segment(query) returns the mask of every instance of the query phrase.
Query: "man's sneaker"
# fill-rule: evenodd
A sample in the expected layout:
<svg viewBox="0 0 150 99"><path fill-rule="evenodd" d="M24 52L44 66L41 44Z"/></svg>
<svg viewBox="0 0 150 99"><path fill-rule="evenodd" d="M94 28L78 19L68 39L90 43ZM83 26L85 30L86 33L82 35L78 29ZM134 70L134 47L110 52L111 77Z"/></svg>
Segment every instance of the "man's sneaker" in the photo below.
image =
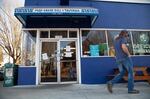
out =
<svg viewBox="0 0 150 99"><path fill-rule="evenodd" d="M111 82L108 82L107 84L107 88L110 93L113 93L112 89L112 85L113 86Z"/></svg>
<svg viewBox="0 0 150 99"><path fill-rule="evenodd" d="M131 91L128 91L129 94L139 94L139 90L135 90L135 89Z"/></svg>

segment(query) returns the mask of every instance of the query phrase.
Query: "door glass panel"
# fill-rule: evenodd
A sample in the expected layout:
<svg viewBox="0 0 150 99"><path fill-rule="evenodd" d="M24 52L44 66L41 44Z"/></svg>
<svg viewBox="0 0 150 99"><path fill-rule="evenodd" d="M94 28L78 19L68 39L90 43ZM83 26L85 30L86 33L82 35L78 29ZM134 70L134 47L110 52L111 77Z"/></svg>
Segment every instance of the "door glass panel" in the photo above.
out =
<svg viewBox="0 0 150 99"><path fill-rule="evenodd" d="M41 52L42 50L41 55L41 82L57 82L57 56L56 58L57 52L56 53L57 47L57 43L55 42L42 42L42 47Z"/></svg>
<svg viewBox="0 0 150 99"><path fill-rule="evenodd" d="M60 72L61 82L74 81L78 80L77 79L76 68L76 45L75 41L60 41Z"/></svg>

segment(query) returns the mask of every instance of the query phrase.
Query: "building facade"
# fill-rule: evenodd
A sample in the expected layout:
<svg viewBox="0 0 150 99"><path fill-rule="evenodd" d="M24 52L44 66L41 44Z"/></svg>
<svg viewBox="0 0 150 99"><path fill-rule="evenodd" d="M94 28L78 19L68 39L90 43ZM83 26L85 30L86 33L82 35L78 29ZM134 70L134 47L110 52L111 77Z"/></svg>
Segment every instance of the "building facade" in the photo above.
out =
<svg viewBox="0 0 150 99"><path fill-rule="evenodd" d="M25 0L25 6L20 8L15 8L15 15L22 24L23 26L22 30L23 34L22 56L22 64L23 65L19 66L18 83L20 85L24 85L53 84L70 83L93 84L106 83L108 79L106 76L112 74L112 70L117 67L114 56L115 54L113 44L114 39L118 34L121 30L125 29L129 31L130 36L130 40L128 40L128 46L132 55L132 59L135 66L150 66L150 12L150 3L139 3L117 2L94 0L35 0L33 1L29 0Z"/></svg>

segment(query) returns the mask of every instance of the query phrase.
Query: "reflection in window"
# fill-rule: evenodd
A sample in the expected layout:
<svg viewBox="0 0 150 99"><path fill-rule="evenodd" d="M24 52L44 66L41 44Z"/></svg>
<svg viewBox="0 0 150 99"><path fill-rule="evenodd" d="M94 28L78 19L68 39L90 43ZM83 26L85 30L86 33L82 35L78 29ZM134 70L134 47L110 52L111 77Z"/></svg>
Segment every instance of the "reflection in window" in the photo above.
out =
<svg viewBox="0 0 150 99"><path fill-rule="evenodd" d="M30 31L24 31L23 46L22 53L23 51L22 57L22 61L23 65L28 66L34 66L35 64L35 54L36 40L36 31L32 31L34 30Z"/></svg>
<svg viewBox="0 0 150 99"><path fill-rule="evenodd" d="M108 38L109 52L109 56L115 56L114 42L115 38L117 37L120 32L121 31L117 31L113 30L115 31L107 31L108 33Z"/></svg>
<svg viewBox="0 0 150 99"><path fill-rule="evenodd" d="M82 47L83 55L86 56L103 56L108 55L107 50L106 38L105 31L101 30L82 30Z"/></svg>
<svg viewBox="0 0 150 99"><path fill-rule="evenodd" d="M118 36L121 31L117 30L109 30L108 32L107 30L108 36L108 41L109 49L108 47L109 51L109 56L115 56L114 43L115 38ZM131 54L132 56L133 53L131 40L131 36L129 32L129 38L127 40L127 46L129 50L129 51Z"/></svg>
<svg viewBox="0 0 150 99"><path fill-rule="evenodd" d="M150 32L146 31L132 31L133 39L133 46L134 54L137 55L150 55Z"/></svg>

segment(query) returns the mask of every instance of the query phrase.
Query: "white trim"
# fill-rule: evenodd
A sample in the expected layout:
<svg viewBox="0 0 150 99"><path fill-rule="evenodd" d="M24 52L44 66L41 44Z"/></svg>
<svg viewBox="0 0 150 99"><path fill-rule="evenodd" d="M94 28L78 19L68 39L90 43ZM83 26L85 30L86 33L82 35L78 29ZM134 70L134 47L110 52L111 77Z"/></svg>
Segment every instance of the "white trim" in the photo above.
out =
<svg viewBox="0 0 150 99"><path fill-rule="evenodd" d="M82 57L84 57L83 54L82 50L83 51L82 47L83 49L82 42L82 32L81 31L85 29L80 29L80 33L79 36L80 34L79 41L80 39L79 43L80 41L80 47L81 45L80 50L81 48L80 55Z"/></svg>
<svg viewBox="0 0 150 99"><path fill-rule="evenodd" d="M121 29L109 28L80 28L80 30L88 30L86 29L91 30L121 30L134 31L150 31L150 29L127 29L119 28ZM68 30L72 29L70 30L76 30L79 28L22 28L22 30L65 30L70 29Z"/></svg>
<svg viewBox="0 0 150 99"><path fill-rule="evenodd" d="M23 64L23 51L25 43L24 40L25 39L24 36L25 34L23 30L20 32L22 33L21 40L21 52L22 50L21 55L21 64Z"/></svg>
<svg viewBox="0 0 150 99"><path fill-rule="evenodd" d="M94 16L93 21L92 19L91 25L93 25L96 20L98 16Z"/></svg>
<svg viewBox="0 0 150 99"><path fill-rule="evenodd" d="M77 33L77 50L78 48L77 55L78 59L77 64L78 64L77 69L77 75L78 73L77 78L79 79L77 79L80 85L82 83L81 80L81 53L80 44L81 46L80 40L81 42L80 37L80 32L78 28Z"/></svg>
<svg viewBox="0 0 150 99"><path fill-rule="evenodd" d="M121 29L109 28L80 28L80 30L121 30L134 31L150 31L150 29L127 29L119 28Z"/></svg>
<svg viewBox="0 0 150 99"><path fill-rule="evenodd" d="M39 62L40 64L39 55L40 55L39 50L40 49L39 42L40 44L39 39L40 35L39 30L37 30L36 43L36 56L35 54L36 59L34 60L36 60L35 64L36 68L36 85L40 84L39 83L39 69L40 65Z"/></svg>
<svg viewBox="0 0 150 99"><path fill-rule="evenodd" d="M106 35L105 39L106 38L107 50L107 54L109 57L109 42L108 37L108 33L105 29L105 37Z"/></svg>
<svg viewBox="0 0 150 99"><path fill-rule="evenodd" d="M57 55L58 57L56 58L56 61L57 61L57 76L56 77L57 77L57 82L56 83L61 83L61 65L60 65L60 50L62 50L60 49L60 43L61 43L61 41L64 41L62 39L57 41L57 49L56 50L57 50ZM59 56L58 55L59 55Z"/></svg>
<svg viewBox="0 0 150 99"><path fill-rule="evenodd" d="M23 18L19 15L17 15L18 19L25 25L26 25L26 23Z"/></svg>
<svg viewBox="0 0 150 99"><path fill-rule="evenodd" d="M22 30L61 30L59 31L64 30L69 30L67 29L72 30L77 30L79 28L22 28Z"/></svg>
<svg viewBox="0 0 150 99"><path fill-rule="evenodd" d="M130 33L131 38L133 38L133 36L130 30L129 34ZM132 43L132 45L133 45L133 39L131 39L131 43ZM133 51L133 53L135 55L135 52ZM133 46L132 46L133 47ZM133 49L133 48L132 48Z"/></svg>

